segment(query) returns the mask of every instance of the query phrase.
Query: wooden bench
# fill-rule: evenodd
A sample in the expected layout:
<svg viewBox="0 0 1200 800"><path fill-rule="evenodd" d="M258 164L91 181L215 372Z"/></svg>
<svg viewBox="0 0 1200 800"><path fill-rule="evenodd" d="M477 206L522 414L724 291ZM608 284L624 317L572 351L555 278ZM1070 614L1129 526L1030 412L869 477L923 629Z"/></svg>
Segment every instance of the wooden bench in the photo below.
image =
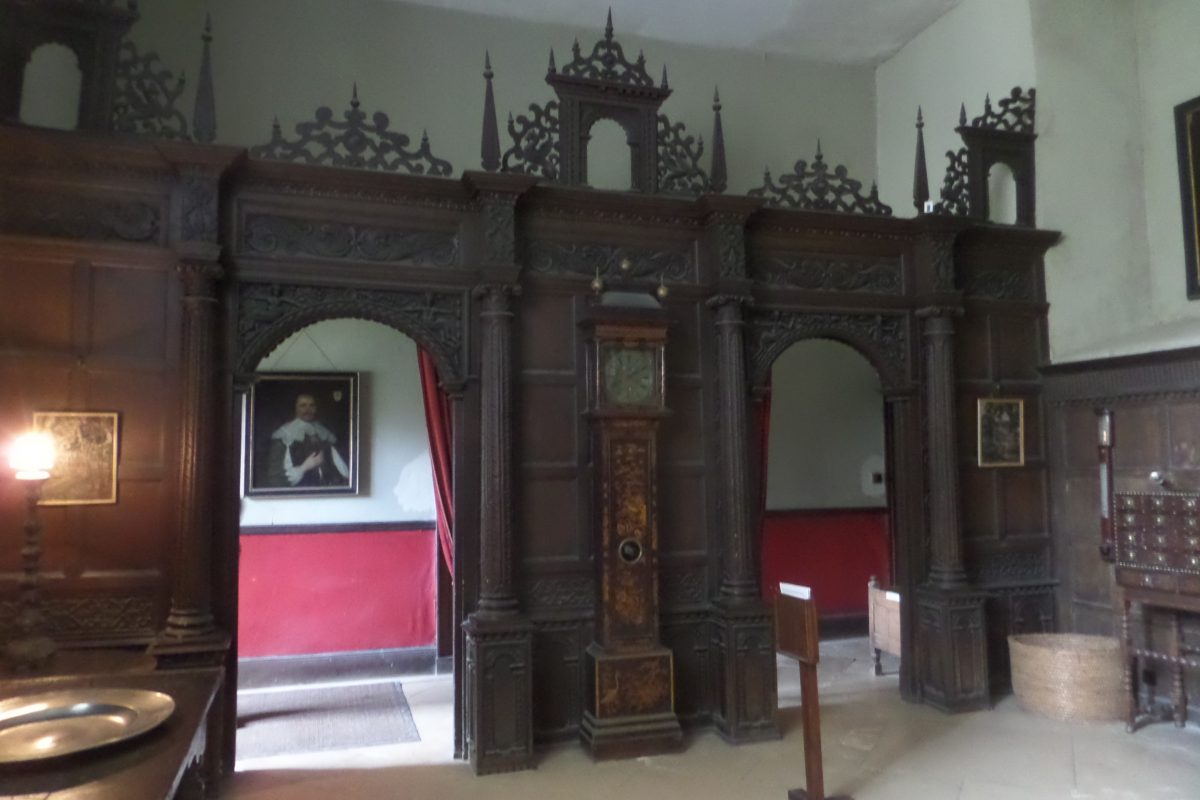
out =
<svg viewBox="0 0 1200 800"><path fill-rule="evenodd" d="M876 676L882 675L881 653L885 652L900 658L901 646L900 594L880 587L875 576L871 576L868 582L868 605L870 646L873 650L874 672Z"/></svg>

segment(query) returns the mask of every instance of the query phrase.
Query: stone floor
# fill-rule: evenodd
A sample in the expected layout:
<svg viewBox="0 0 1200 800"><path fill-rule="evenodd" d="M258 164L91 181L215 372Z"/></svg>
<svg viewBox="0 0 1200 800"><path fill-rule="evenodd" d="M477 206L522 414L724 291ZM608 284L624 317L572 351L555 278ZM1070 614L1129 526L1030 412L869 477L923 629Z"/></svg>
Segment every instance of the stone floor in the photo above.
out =
<svg viewBox="0 0 1200 800"><path fill-rule="evenodd" d="M826 788L828 794L850 794L857 800L961 800L1200 799L1200 728L1153 724L1129 736L1120 723L1068 723L1045 720L1022 711L1010 697L990 711L951 716L900 700L895 675L874 678L864 639L824 643L820 676ZM682 754L594 764L577 744L566 744L540 751L537 770L479 778L450 757L452 686L449 676L409 679L403 683L422 739L421 743L242 761L224 796L244 800L371 800L436 798L650 800L677 798L784 799L787 789L804 786L796 663L781 658L779 673L780 722L785 736L779 741L732 748L710 732L692 734Z"/></svg>

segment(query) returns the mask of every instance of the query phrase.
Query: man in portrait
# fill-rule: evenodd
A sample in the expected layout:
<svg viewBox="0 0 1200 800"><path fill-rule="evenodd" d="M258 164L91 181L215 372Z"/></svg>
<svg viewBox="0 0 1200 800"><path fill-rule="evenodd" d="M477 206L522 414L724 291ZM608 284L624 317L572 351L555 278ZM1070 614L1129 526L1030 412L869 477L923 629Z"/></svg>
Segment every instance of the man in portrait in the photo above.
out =
<svg viewBox="0 0 1200 800"><path fill-rule="evenodd" d="M271 434L265 485L284 488L295 487L345 486L349 484L349 468L336 447L337 436L317 420L319 410L315 395L302 392L295 397L295 418L279 427Z"/></svg>

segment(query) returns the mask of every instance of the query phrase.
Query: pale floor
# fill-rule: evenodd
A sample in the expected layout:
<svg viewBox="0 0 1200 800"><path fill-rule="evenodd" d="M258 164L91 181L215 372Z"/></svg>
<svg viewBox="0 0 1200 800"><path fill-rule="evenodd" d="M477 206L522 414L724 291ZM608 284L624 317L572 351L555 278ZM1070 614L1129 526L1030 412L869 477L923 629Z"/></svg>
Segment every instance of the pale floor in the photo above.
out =
<svg viewBox="0 0 1200 800"><path fill-rule="evenodd" d="M874 678L863 639L823 643L820 679L826 789L829 795L850 794L857 800L1080 800L1086 798L1119 800L1200 799L1200 729L1192 725L1183 730L1159 722L1128 735L1120 723L1065 723L1042 719L1022 711L1010 696L991 711L949 716L899 699L896 675ZM778 741L733 748L711 732L692 734L681 754L595 763L574 742L541 750L536 770L477 778L466 764L451 759L452 685L449 676L405 680L404 688L423 741L419 743L241 762L225 796L242 800L473 799L577 798L603 800L667 800L671 798L784 799L788 789L804 785L796 662L779 659L780 722L785 735Z"/></svg>

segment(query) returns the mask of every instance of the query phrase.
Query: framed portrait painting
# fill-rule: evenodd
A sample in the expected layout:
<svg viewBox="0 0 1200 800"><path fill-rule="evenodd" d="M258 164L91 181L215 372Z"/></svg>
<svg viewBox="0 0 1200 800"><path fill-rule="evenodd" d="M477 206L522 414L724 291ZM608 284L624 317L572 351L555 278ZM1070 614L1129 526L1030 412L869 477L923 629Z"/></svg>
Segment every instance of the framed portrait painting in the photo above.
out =
<svg viewBox="0 0 1200 800"><path fill-rule="evenodd" d="M118 416L117 412L35 412L33 416L33 429L49 433L53 439L55 448L55 465L42 490L41 505L79 505L112 504L117 503Z"/></svg>
<svg viewBox="0 0 1200 800"><path fill-rule="evenodd" d="M359 377L358 373L260 373L254 376L248 399L246 433L245 491L247 496L270 497L289 497L358 494Z"/></svg>
<svg viewBox="0 0 1200 800"><path fill-rule="evenodd" d="M978 466L985 467L1023 466L1025 460L1024 441L1024 400L1011 398L979 398L978 403L977 423L978 437Z"/></svg>

